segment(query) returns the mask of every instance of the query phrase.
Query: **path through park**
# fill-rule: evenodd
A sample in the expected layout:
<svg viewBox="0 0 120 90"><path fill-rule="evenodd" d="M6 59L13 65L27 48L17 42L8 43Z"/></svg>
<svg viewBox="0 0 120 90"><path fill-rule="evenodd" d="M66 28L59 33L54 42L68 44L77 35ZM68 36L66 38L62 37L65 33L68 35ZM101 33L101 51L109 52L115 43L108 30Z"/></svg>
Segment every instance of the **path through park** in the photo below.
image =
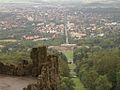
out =
<svg viewBox="0 0 120 90"><path fill-rule="evenodd" d="M71 64L67 64L69 65L70 73L71 77L75 84L76 85L75 90L86 90L83 85L80 81L79 76L78 78L75 71L76 65L73 63L73 51L68 51L70 52L66 52L65 54L68 60L68 62L72 62Z"/></svg>

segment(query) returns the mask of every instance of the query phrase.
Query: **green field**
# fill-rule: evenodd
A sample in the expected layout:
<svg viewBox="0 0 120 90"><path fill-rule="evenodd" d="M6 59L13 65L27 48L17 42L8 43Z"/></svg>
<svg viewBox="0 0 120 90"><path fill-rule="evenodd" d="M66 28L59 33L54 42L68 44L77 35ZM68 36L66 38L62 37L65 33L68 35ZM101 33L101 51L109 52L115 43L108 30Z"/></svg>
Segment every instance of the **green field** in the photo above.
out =
<svg viewBox="0 0 120 90"><path fill-rule="evenodd" d="M74 78L71 79L74 81L75 85L76 85L75 90L86 90L83 85L80 81L78 77ZM73 71L76 67L76 65L74 64L68 64L69 68L69 69L73 69ZM72 74L72 73L71 72L71 74Z"/></svg>
<svg viewBox="0 0 120 90"><path fill-rule="evenodd" d="M75 69L76 67L76 65L74 64L68 64L70 70L71 69Z"/></svg>
<svg viewBox="0 0 120 90"><path fill-rule="evenodd" d="M72 60L73 58L73 51L67 51L64 53L68 60Z"/></svg>
<svg viewBox="0 0 120 90"><path fill-rule="evenodd" d="M72 78L73 82L74 80L75 86L76 84L75 90L86 90L83 85L80 81L79 78Z"/></svg>
<svg viewBox="0 0 120 90"><path fill-rule="evenodd" d="M76 85L75 90L86 90L83 85L80 81L78 77L74 78L71 79L74 81L75 85ZM68 64L70 69L75 69L76 67L76 65L74 64Z"/></svg>

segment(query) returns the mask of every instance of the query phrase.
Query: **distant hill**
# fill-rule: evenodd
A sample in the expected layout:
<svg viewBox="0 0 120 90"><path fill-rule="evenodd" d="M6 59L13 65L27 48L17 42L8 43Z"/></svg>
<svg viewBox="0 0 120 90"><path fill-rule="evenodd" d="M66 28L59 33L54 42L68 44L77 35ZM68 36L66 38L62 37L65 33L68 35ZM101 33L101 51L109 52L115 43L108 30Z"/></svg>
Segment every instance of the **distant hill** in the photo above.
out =
<svg viewBox="0 0 120 90"><path fill-rule="evenodd" d="M105 7L103 8L113 7L120 8L120 0L107 0L103 2L102 0L98 2L88 3L84 4L84 6L91 7Z"/></svg>

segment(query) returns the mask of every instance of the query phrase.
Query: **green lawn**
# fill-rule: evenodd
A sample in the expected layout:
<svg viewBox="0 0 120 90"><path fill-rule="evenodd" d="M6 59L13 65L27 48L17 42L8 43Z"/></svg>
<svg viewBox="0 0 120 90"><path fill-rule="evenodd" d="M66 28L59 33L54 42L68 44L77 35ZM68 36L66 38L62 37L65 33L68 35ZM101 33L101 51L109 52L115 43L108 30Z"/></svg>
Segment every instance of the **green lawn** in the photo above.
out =
<svg viewBox="0 0 120 90"><path fill-rule="evenodd" d="M74 80L75 86L76 84L75 90L86 90L83 85L80 81L79 78L72 78L73 82Z"/></svg>
<svg viewBox="0 0 120 90"><path fill-rule="evenodd" d="M80 81L78 77L74 78L71 79L74 81L75 85L76 85L75 90L86 90L83 85ZM75 69L76 67L76 65L74 64L68 64L68 65L70 69Z"/></svg>
<svg viewBox="0 0 120 90"><path fill-rule="evenodd" d="M75 90L86 90L83 85L80 81L78 77L74 78L71 79L74 81L75 85L76 85ZM76 67L76 65L74 64L68 64L69 68L74 70Z"/></svg>
<svg viewBox="0 0 120 90"><path fill-rule="evenodd" d="M72 60L73 58L73 51L67 51L64 53L68 60Z"/></svg>
<svg viewBox="0 0 120 90"><path fill-rule="evenodd" d="M68 64L70 70L71 69L75 69L76 67L76 65L74 64Z"/></svg>
<svg viewBox="0 0 120 90"><path fill-rule="evenodd" d="M7 53L0 53L0 62L7 63L14 64L20 61L21 60L29 60L30 61L31 60L29 56L29 51L28 53L22 52L11 52Z"/></svg>

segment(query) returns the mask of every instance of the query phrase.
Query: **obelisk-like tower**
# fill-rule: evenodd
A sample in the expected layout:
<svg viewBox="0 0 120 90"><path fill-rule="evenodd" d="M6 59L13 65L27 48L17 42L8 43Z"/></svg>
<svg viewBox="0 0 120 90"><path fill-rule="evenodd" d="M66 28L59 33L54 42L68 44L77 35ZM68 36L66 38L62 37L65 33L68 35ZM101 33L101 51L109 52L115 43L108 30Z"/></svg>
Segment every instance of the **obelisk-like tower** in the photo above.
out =
<svg viewBox="0 0 120 90"><path fill-rule="evenodd" d="M65 34L66 40L66 44L69 44L68 33L67 22L65 25Z"/></svg>
<svg viewBox="0 0 120 90"><path fill-rule="evenodd" d="M68 31L68 24L67 17L67 13L66 11L65 20L65 32L66 42L65 40L66 44L69 44Z"/></svg>

